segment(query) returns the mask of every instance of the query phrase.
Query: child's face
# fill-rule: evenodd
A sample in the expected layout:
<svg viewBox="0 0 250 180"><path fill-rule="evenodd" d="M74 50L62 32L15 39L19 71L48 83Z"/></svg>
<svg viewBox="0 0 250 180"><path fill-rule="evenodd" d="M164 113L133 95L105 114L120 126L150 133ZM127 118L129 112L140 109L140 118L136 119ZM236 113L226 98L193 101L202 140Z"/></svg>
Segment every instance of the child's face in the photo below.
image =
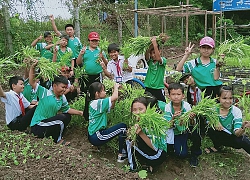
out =
<svg viewBox="0 0 250 180"><path fill-rule="evenodd" d="M146 112L146 108L147 108L144 104L139 102L135 102L134 104L133 102L132 109L132 113L135 114L145 113Z"/></svg>
<svg viewBox="0 0 250 180"><path fill-rule="evenodd" d="M213 48L207 45L204 45L200 47L200 52L201 56L206 57L210 57L214 50Z"/></svg>
<svg viewBox="0 0 250 180"><path fill-rule="evenodd" d="M170 91L169 98L173 103L174 104L180 104L181 102L184 98L184 94L183 94L181 89L173 89L171 90Z"/></svg>
<svg viewBox="0 0 250 180"><path fill-rule="evenodd" d="M154 60L156 60L155 51L153 48L150 52L150 57Z"/></svg>
<svg viewBox="0 0 250 180"><path fill-rule="evenodd" d="M56 95L61 96L63 95L66 90L68 85L67 84L59 83L57 84L53 84L53 90Z"/></svg>
<svg viewBox="0 0 250 180"><path fill-rule="evenodd" d="M68 70L64 71L61 71L61 75L62 75L68 79L70 76L70 71L66 71Z"/></svg>
<svg viewBox="0 0 250 180"><path fill-rule="evenodd" d="M113 50L109 52L109 54L110 58L114 60L118 60L118 58L119 52L115 50Z"/></svg>
<svg viewBox="0 0 250 180"><path fill-rule="evenodd" d="M192 76L190 76L184 80L182 81L187 85L191 85L191 86L195 85L195 84L194 80Z"/></svg>
<svg viewBox="0 0 250 180"><path fill-rule="evenodd" d="M24 82L22 80L18 80L18 83L16 84L12 84L12 88L14 92L19 93L23 92L24 88Z"/></svg>
<svg viewBox="0 0 250 180"><path fill-rule="evenodd" d="M65 30L66 34L70 37L74 36L74 31L73 27L67 27Z"/></svg>
<svg viewBox="0 0 250 180"><path fill-rule="evenodd" d="M226 109L230 108L233 102L233 99L232 92L228 90L224 90L221 94L221 96L219 98L220 104L222 108Z"/></svg>
<svg viewBox="0 0 250 180"><path fill-rule="evenodd" d="M65 38L61 38L60 43L60 44L62 47L66 47L68 43L68 40Z"/></svg>
<svg viewBox="0 0 250 180"><path fill-rule="evenodd" d="M52 38L53 39L51 35L48 35L48 36L44 38L46 43L48 43L48 44L52 42Z"/></svg>
<svg viewBox="0 0 250 180"><path fill-rule="evenodd" d="M94 49L99 45L99 40L89 40L89 46Z"/></svg>
<svg viewBox="0 0 250 180"><path fill-rule="evenodd" d="M103 86L100 92L96 92L96 96L95 94L96 98L97 99L102 99L106 97L106 92L104 87Z"/></svg>

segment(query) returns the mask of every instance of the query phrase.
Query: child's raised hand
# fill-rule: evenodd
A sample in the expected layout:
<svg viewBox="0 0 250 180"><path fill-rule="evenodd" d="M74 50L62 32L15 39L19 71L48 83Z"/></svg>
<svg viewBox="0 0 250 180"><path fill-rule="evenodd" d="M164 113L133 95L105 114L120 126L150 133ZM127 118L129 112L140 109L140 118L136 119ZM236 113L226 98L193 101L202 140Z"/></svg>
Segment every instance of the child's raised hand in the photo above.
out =
<svg viewBox="0 0 250 180"><path fill-rule="evenodd" d="M103 69L106 69L106 66L104 62L102 61L100 61L100 64Z"/></svg>
<svg viewBox="0 0 250 180"><path fill-rule="evenodd" d="M53 14L49 15L49 18L51 21L54 20L54 16L52 15Z"/></svg>
<svg viewBox="0 0 250 180"><path fill-rule="evenodd" d="M57 54L58 50L56 46L55 45L53 52L55 54Z"/></svg>
<svg viewBox="0 0 250 180"><path fill-rule="evenodd" d="M81 49L80 54L83 55L84 54L86 50L86 46L85 46Z"/></svg>
<svg viewBox="0 0 250 180"><path fill-rule="evenodd" d="M186 47L185 51L185 55L190 55L192 52L192 50L195 44L191 44L191 41L188 46L189 47Z"/></svg>
<svg viewBox="0 0 250 180"><path fill-rule="evenodd" d="M38 65L38 60L36 59L34 60L33 61L32 67L36 67L37 63Z"/></svg>
<svg viewBox="0 0 250 180"><path fill-rule="evenodd" d="M43 36L42 34L36 39L40 40L44 37Z"/></svg>
<svg viewBox="0 0 250 180"><path fill-rule="evenodd" d="M154 43L156 42L156 36L152 36L154 37L151 37L151 42Z"/></svg>
<svg viewBox="0 0 250 180"><path fill-rule="evenodd" d="M182 112L181 111L177 111L173 114L173 118L180 116Z"/></svg>
<svg viewBox="0 0 250 180"><path fill-rule="evenodd" d="M120 89L118 88L122 86L118 83L115 83L114 85L114 89L118 89L116 90Z"/></svg>

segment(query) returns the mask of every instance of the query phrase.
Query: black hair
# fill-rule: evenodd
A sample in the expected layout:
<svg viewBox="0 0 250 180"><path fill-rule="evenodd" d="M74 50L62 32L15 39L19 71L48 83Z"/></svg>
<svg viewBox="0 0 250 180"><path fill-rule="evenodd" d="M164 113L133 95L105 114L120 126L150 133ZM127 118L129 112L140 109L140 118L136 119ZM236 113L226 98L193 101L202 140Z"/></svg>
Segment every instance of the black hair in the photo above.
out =
<svg viewBox="0 0 250 180"><path fill-rule="evenodd" d="M231 91L229 92L233 93L232 90L233 89L229 86L223 85L220 89L219 93L218 94L219 98L223 92L226 91Z"/></svg>
<svg viewBox="0 0 250 180"><path fill-rule="evenodd" d="M132 108L133 104L138 102L139 103L143 103L141 104L145 105L146 109L149 105L150 108L156 107L158 109L155 111L159 112L159 108L157 104L158 102L157 98L153 96L148 95L148 96L143 97L145 96L139 97L134 99L131 105L131 111L132 113Z"/></svg>
<svg viewBox="0 0 250 180"><path fill-rule="evenodd" d="M184 73L179 80L181 82L182 82L191 76L191 74L189 73Z"/></svg>
<svg viewBox="0 0 250 180"><path fill-rule="evenodd" d="M109 43L108 49L108 53L109 53L114 50L118 52L120 52L120 49L118 45L114 43L110 44Z"/></svg>
<svg viewBox="0 0 250 180"><path fill-rule="evenodd" d="M69 40L69 36L65 34L64 34L60 36L60 39L64 38L68 40L67 41Z"/></svg>
<svg viewBox="0 0 250 180"><path fill-rule="evenodd" d="M57 75L59 76L55 76L53 81L52 84L52 85L55 84L57 85L61 83L67 85L68 85L68 81L67 78L61 75Z"/></svg>
<svg viewBox="0 0 250 180"><path fill-rule="evenodd" d="M85 105L83 115L86 121L87 120L88 122L89 118L89 105L90 101L94 100L95 98L96 91L97 92L101 92L102 89L106 90L105 89L105 88L103 84L99 82L95 82L93 83L89 86L89 89L87 95L86 93L85 101Z"/></svg>
<svg viewBox="0 0 250 180"><path fill-rule="evenodd" d="M10 78L9 81L9 86L11 90L13 90L12 85L15 84L16 86L19 80L24 81L24 79L20 76L14 76Z"/></svg>
<svg viewBox="0 0 250 180"><path fill-rule="evenodd" d="M74 25L72 24L66 24L65 27L65 31L67 27L72 27L74 30Z"/></svg>
<svg viewBox="0 0 250 180"><path fill-rule="evenodd" d="M141 104L145 105L146 109L148 105L148 102L146 98L147 97L137 97L139 98L135 98L132 102L131 107L131 113L132 111L133 104L138 102L139 103L143 103Z"/></svg>
<svg viewBox="0 0 250 180"><path fill-rule="evenodd" d="M169 95L170 95L170 91L174 89L175 90L176 90L180 89L184 95L184 89L183 85L182 85L179 83L171 83L168 88Z"/></svg>
<svg viewBox="0 0 250 180"><path fill-rule="evenodd" d="M46 36L50 36L53 35L49 32L45 32L44 34L44 38L48 37Z"/></svg>

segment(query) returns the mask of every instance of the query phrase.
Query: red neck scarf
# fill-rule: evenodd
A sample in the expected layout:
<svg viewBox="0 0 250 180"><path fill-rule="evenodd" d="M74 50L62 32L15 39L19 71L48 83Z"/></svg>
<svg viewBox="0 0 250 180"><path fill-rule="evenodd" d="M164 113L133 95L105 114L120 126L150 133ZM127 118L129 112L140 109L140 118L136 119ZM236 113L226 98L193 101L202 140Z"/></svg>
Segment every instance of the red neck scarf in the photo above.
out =
<svg viewBox="0 0 250 180"><path fill-rule="evenodd" d="M16 94L16 96L17 96L19 100L19 104L22 112L22 116L26 115L25 114L25 110L24 105L22 99L19 95Z"/></svg>

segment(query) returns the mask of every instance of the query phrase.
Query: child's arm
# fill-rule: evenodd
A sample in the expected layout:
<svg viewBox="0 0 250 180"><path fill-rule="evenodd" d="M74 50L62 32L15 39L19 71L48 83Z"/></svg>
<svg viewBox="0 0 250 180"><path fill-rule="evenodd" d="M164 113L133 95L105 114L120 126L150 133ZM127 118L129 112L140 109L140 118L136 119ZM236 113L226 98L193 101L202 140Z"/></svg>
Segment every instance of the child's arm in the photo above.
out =
<svg viewBox="0 0 250 180"><path fill-rule="evenodd" d="M152 149L155 150L150 139L149 138L142 130L138 124L135 124L136 130L136 134L141 137L146 144Z"/></svg>
<svg viewBox="0 0 250 180"><path fill-rule="evenodd" d="M6 98L6 95L1 86L0 84L0 97L2 97Z"/></svg>
<svg viewBox="0 0 250 180"><path fill-rule="evenodd" d="M83 111L81 111L74 109L70 108L67 113L71 114L72 115L78 115L83 116Z"/></svg>
<svg viewBox="0 0 250 180"><path fill-rule="evenodd" d="M118 89L120 86L120 84L116 83L115 82L114 89L113 93L111 97L111 102L115 102L118 98Z"/></svg>
<svg viewBox="0 0 250 180"><path fill-rule="evenodd" d="M151 44L145 53L145 58L147 62L150 58L150 54L151 50L155 47L153 47L153 44Z"/></svg>
<svg viewBox="0 0 250 180"><path fill-rule="evenodd" d="M84 46L81 50L76 60L76 63L79 64L77 65L82 64L83 60L83 56L86 50L86 46Z"/></svg>
<svg viewBox="0 0 250 180"><path fill-rule="evenodd" d="M32 47L35 47L38 42L39 41L43 38L42 33L38 38L34 40L31 44Z"/></svg>
<svg viewBox="0 0 250 180"><path fill-rule="evenodd" d="M194 43L192 46L191 43L192 42L190 42L188 47L186 47L184 55L180 62L178 64L176 68L177 71L182 71L183 69L184 64L185 62L188 58L192 51L193 46L194 48Z"/></svg>
<svg viewBox="0 0 250 180"><path fill-rule="evenodd" d="M125 61L124 59L123 66L123 70L128 72L132 72L132 68L133 67L129 66L127 58ZM125 65L125 66L124 67L124 65Z"/></svg>
<svg viewBox="0 0 250 180"><path fill-rule="evenodd" d="M102 62L104 61L100 62L100 64L102 68L105 75L110 79L112 79L112 74L108 71L106 66L104 62Z"/></svg>
<svg viewBox="0 0 250 180"><path fill-rule="evenodd" d="M222 62L219 62L217 59L216 66L216 67L214 71L214 80L218 80L220 76L220 67L224 64L222 60ZM220 57L223 61L225 57L225 55L224 54L220 54Z"/></svg>
<svg viewBox="0 0 250 180"><path fill-rule="evenodd" d="M56 46L55 45L53 53L52 62L56 62L57 58L57 54L58 50Z"/></svg>
<svg viewBox="0 0 250 180"><path fill-rule="evenodd" d="M151 38L151 42L152 42L155 53L155 60L159 61L160 63L161 65L162 63L162 59L160 55L160 50L159 52L158 45L156 40L156 36L154 36Z"/></svg>
<svg viewBox="0 0 250 180"><path fill-rule="evenodd" d="M54 45L55 44L50 44L46 46L45 47L46 50L50 50Z"/></svg>
<svg viewBox="0 0 250 180"><path fill-rule="evenodd" d="M101 59L104 63L106 66L108 64L108 60L104 57L103 53L101 52L99 56L100 56Z"/></svg>
<svg viewBox="0 0 250 180"><path fill-rule="evenodd" d="M29 75L29 84L33 87L31 88L36 89L36 85L37 85L35 78L35 68L38 62L38 60L34 60L36 61L31 65Z"/></svg>
<svg viewBox="0 0 250 180"><path fill-rule="evenodd" d="M54 16L52 15L50 15L50 19L52 24L52 27L57 36L60 36L61 34L59 30L57 28L55 23Z"/></svg>

